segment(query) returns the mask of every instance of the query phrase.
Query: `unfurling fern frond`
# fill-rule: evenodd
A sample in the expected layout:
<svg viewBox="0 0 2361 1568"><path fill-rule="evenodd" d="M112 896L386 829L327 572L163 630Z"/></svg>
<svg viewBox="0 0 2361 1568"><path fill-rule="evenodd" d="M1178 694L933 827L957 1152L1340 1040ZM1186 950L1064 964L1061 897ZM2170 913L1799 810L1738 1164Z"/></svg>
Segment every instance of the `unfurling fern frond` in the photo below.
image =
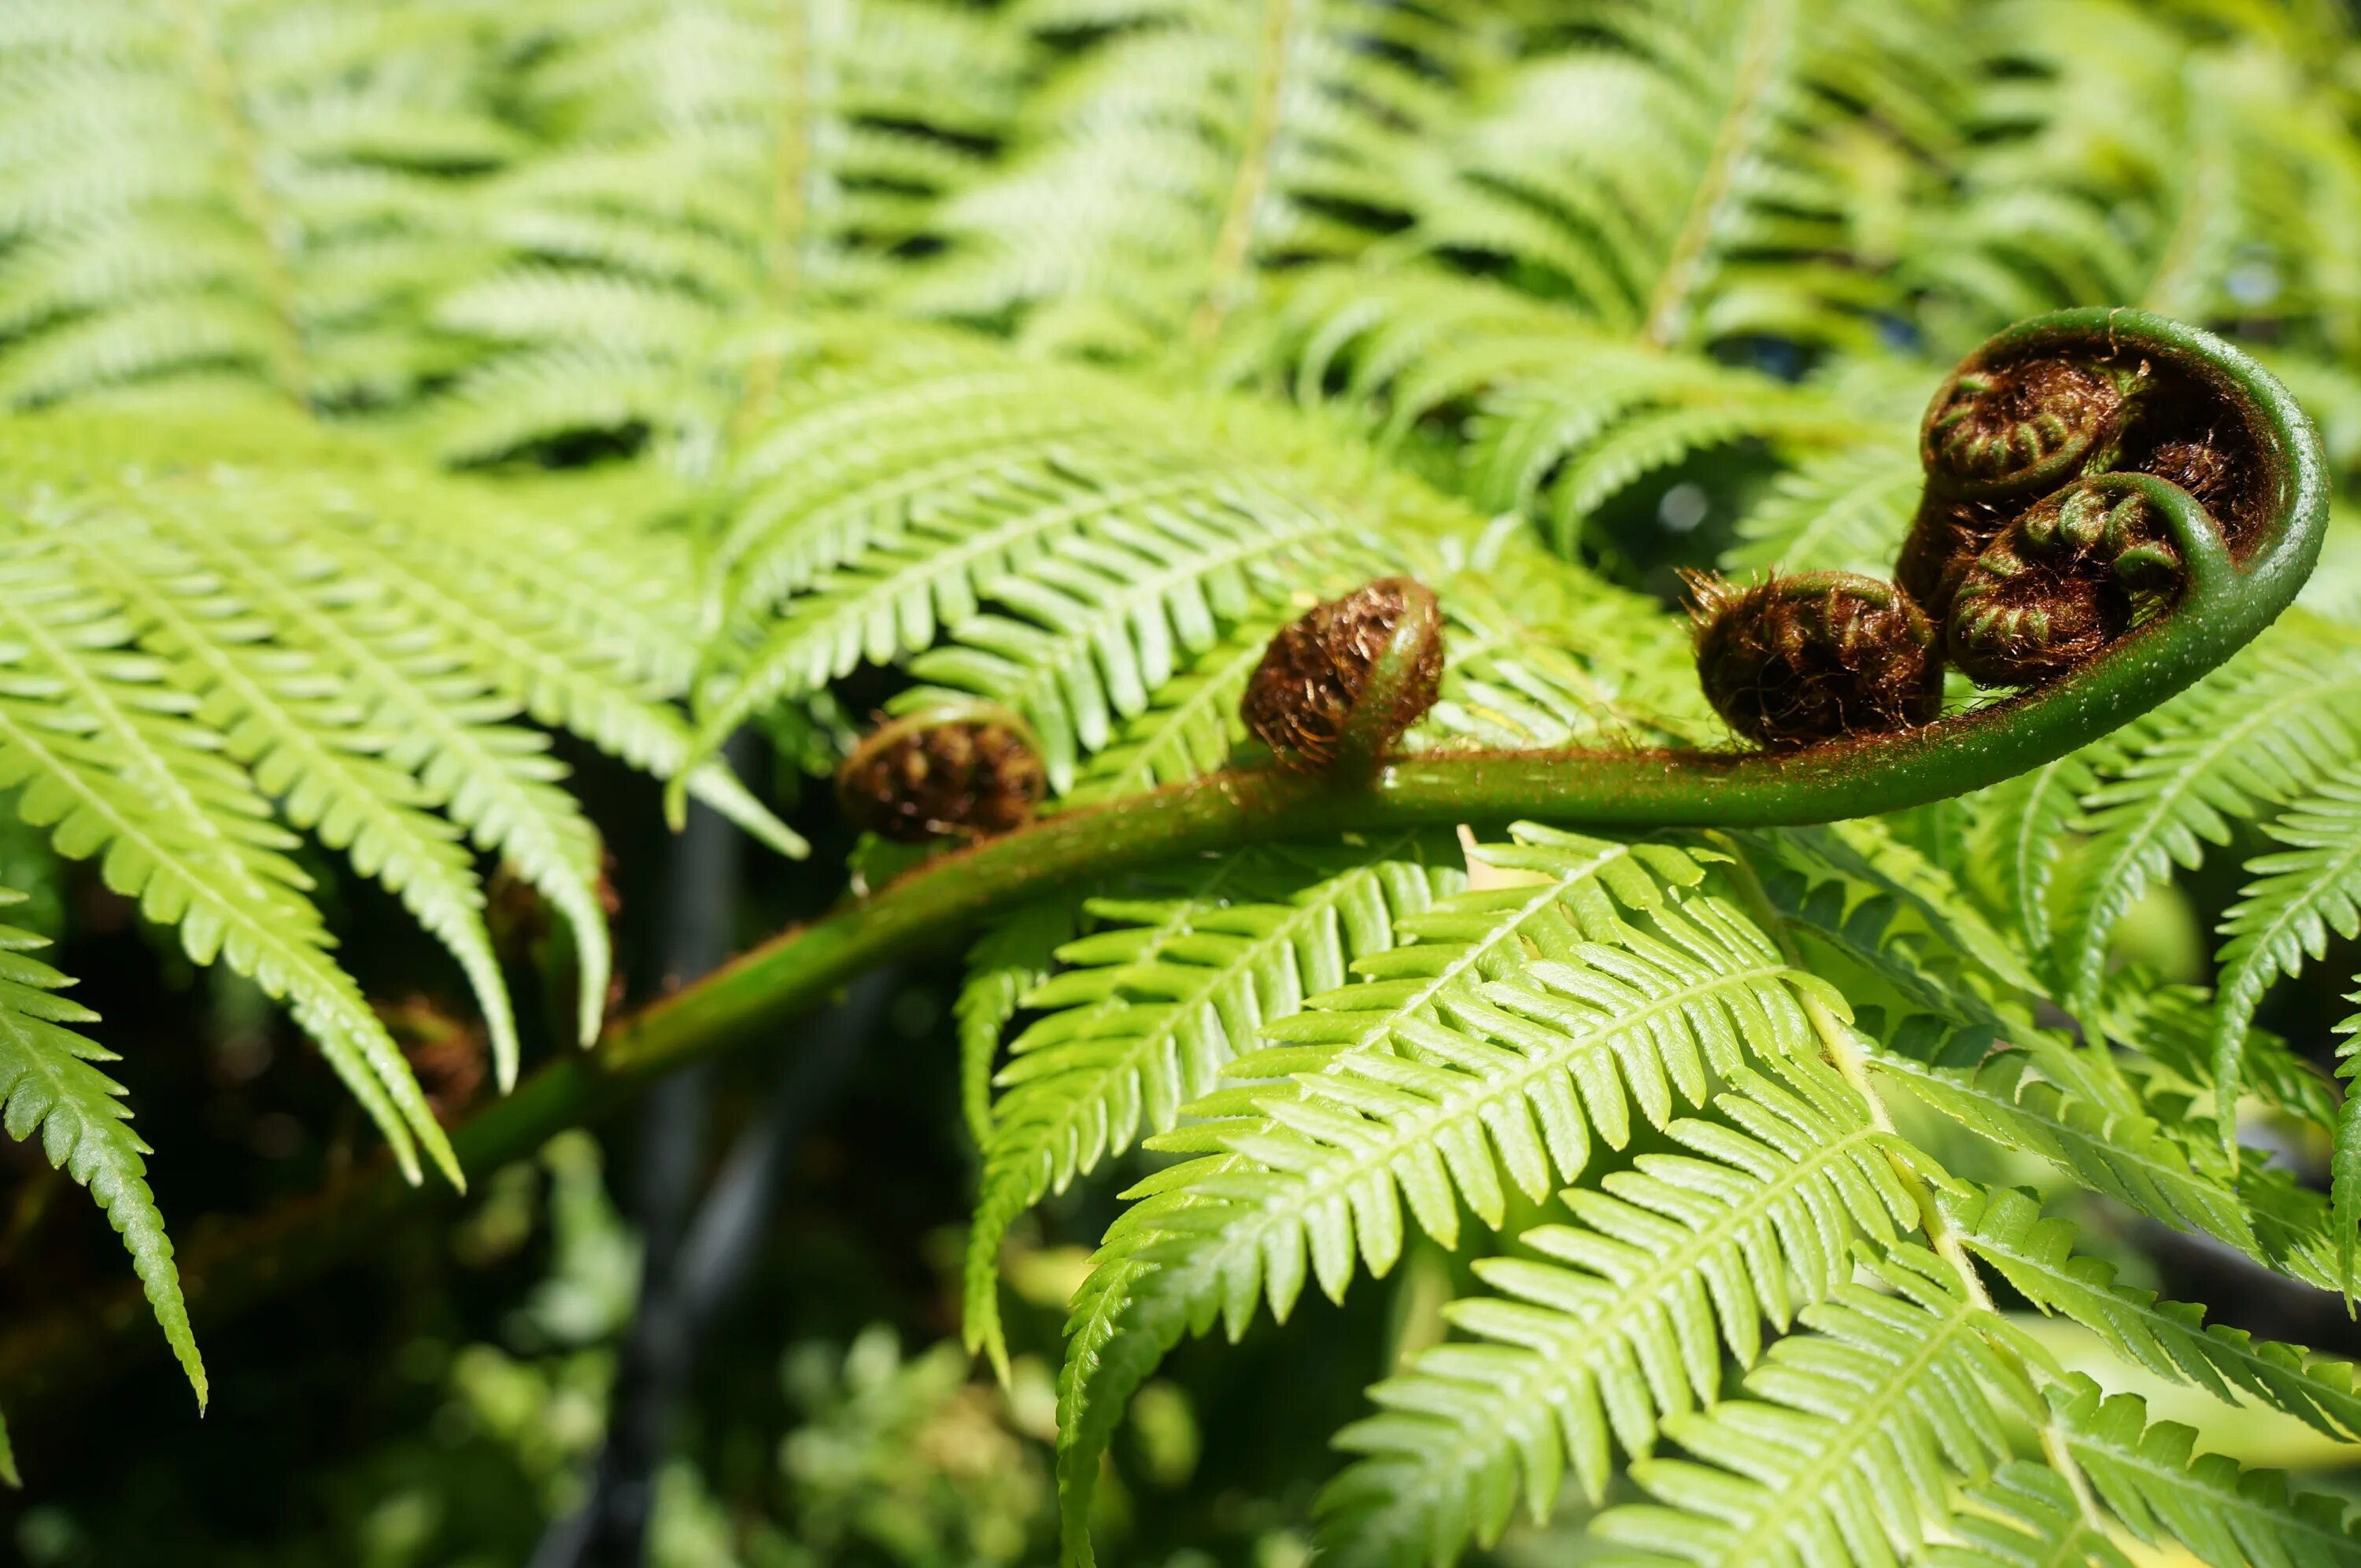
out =
<svg viewBox="0 0 2361 1568"><path fill-rule="evenodd" d="M877 290L900 258L927 236L933 205L976 177L1005 126L1024 51L1008 29L969 9L931 0L627 0L627 4L522 5L509 21L533 60L519 88L522 112L553 143L495 182L487 200L500 263L442 300L436 321L481 345L484 361L468 371L435 420L446 453L472 460L582 433L652 432L692 467L706 465L780 375L779 350L747 331L768 315L843 304Z"/></svg>
<svg viewBox="0 0 2361 1568"><path fill-rule="evenodd" d="M1637 1459L1631 1475L1657 1502L1612 1508L1594 1521L1593 1533L1634 1550L1634 1564L1804 1564L1889 1562L1917 1549L1936 1528L1949 1531L1950 1481L1982 1482L2011 1452L2005 1418L2037 1412L2038 1398L2014 1364L2004 1321L1964 1293L1951 1266L1922 1247L1904 1243L1868 1268L1879 1287L1847 1285L1799 1314L1811 1332L1781 1339L1742 1383L1748 1396L1667 1420L1665 1431L1689 1456Z"/></svg>
<svg viewBox="0 0 2361 1568"><path fill-rule="evenodd" d="M0 776L23 788L16 809L71 857L102 856L106 881L180 935L198 962L221 958L288 1003L412 1170L421 1146L456 1180L448 1144L396 1046L342 967L274 814L310 832L396 894L455 957L483 1006L503 1083L516 1072L516 1027L482 916L483 894L460 834L510 862L574 927L584 1039L598 1029L607 1002L608 945L598 841L539 735L511 721L523 714L565 727L654 773L686 764L687 727L663 699L686 677L676 638L643 634L645 619L690 620L690 576L675 543L620 532L607 547L481 494L290 422L277 431L301 465L187 467L169 450L148 470L127 466L153 433L121 418L59 415L12 425L5 442L12 488L0 535L12 587L0 609L10 628L0 692ZM800 847L724 770L700 771L696 791L785 850ZM648 596L669 580L669 609Z"/></svg>
<svg viewBox="0 0 2361 1568"><path fill-rule="evenodd" d="M1560 1196L1575 1223L1548 1225L1518 1238L1537 1257L1481 1258L1474 1270L1496 1294L1455 1300L1445 1315L1477 1342L1439 1345L1370 1392L1382 1413L1345 1428L1337 1446L1362 1454L1323 1495L1324 1544L1343 1560L1415 1564L1455 1562L1468 1539L1488 1547L1507 1525L1520 1491L1536 1522L1547 1516L1569 1468L1595 1503L1607 1486L1614 1445L1636 1458L1652 1453L1657 1424L1719 1396L1722 1343L1745 1365L1758 1358L1763 1320L1785 1332L1796 1304L1822 1300L1851 1276L1853 1236L1890 1244L1918 1221L1915 1204L1894 1178L1892 1135L1874 1127L1861 1099L1826 1072L1788 1065L1784 1085L1751 1076L1713 1103L1719 1121L1675 1120L1665 1130L1687 1152L1641 1156L1635 1168L1607 1174L1599 1190L1572 1189Z"/></svg>
<svg viewBox="0 0 2361 1568"><path fill-rule="evenodd" d="M475 221L476 179L516 151L521 139L491 112L483 11L410 1L376 6L136 0L32 0L13 8L0 50L0 230L13 241L0 260L0 402L24 407L111 386L225 371L324 406L402 401L445 367L447 355L423 323L433 296L483 260Z"/></svg>
<svg viewBox="0 0 2361 1568"><path fill-rule="evenodd" d="M1060 1470L1072 1551L1088 1554L1080 1529L1098 1457L1128 1394L1170 1345L1220 1321L1240 1333L1264 1298L1284 1318L1309 1277L1338 1298L1362 1261L1381 1275L1400 1255L1403 1203L1419 1227L1449 1245L1458 1237L1460 1203L1494 1228L1505 1217L1505 1179L1535 1199L1589 1163L1593 1135L1620 1148L1631 1136L1632 1104L1652 1127L1672 1120L1675 1091L1692 1106L1706 1101L1708 1067L1726 1080L1752 1059L1809 1055L1814 1036L1798 995L1842 1005L1817 979L1792 968L1742 914L1704 887L1705 865L1692 853L1663 845L1606 843L1527 825L1481 854L1488 863L1547 879L1459 895L1404 927L1417 940L1357 965L1368 980L1315 998L1266 1031L1274 1044L1231 1065L1236 1082L1191 1109L1208 1121L1151 1141L1152 1146L1201 1156L1134 1189L1139 1201L1110 1231L1095 1271L1078 1297L1061 1397Z"/></svg>
<svg viewBox="0 0 2361 1568"><path fill-rule="evenodd" d="M996 1303L999 1249L1011 1223L1034 1203L1149 1134L1170 1131L1184 1105L1202 1096L1263 1024L1345 982L1350 964L1390 948L1400 929L1460 884L1455 844L1405 835L1357 850L1279 849L1184 872L1180 899L1097 899L1083 906L1098 927L1056 951L1063 969L1017 999L1040 1015L1012 1042L983 1148L984 1169L967 1265L966 1338L1004 1364Z"/></svg>
<svg viewBox="0 0 2361 1568"><path fill-rule="evenodd" d="M38 1136L48 1159L90 1190L128 1248L149 1304L203 1408L207 1397L207 1378L193 1338L170 1240L146 1177L143 1157L149 1147L130 1129L120 1087L92 1064L115 1059L113 1054L69 1026L95 1021L97 1014L56 992L71 981L30 953L48 945L46 939L14 927L0 925L0 1122L13 1139ZM0 1481L17 1484L4 1427L0 1429ZM0 908L22 902L24 894L0 888Z"/></svg>

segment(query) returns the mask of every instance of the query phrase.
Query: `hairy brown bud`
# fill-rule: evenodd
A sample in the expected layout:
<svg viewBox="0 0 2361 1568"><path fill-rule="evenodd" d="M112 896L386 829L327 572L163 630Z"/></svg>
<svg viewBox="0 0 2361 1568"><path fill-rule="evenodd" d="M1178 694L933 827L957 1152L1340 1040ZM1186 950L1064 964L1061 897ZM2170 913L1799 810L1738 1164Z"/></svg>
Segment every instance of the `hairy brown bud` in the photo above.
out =
<svg viewBox="0 0 2361 1568"><path fill-rule="evenodd" d="M1440 613L1433 592L1411 578L1397 577L1372 582L1345 597L1317 605L1274 636L1248 683L1241 711L1246 723L1283 765L1299 772L1324 772L1350 756L1374 762L1437 701L1444 662Z"/></svg>
<svg viewBox="0 0 2361 1568"><path fill-rule="evenodd" d="M1850 573L1823 572L1779 577L1744 587L1707 574L1689 574L1699 680L1709 701L1734 730L1769 749L1903 729L1935 718L1940 707L1940 665L1933 626L1903 588Z"/></svg>
<svg viewBox="0 0 2361 1568"><path fill-rule="evenodd" d="M1029 730L1014 713L978 703L929 709L887 723L865 737L839 768L837 788L840 802L855 826L894 840L913 843L945 838L970 839L1003 834L1029 822L1046 790L1046 773Z"/></svg>
<svg viewBox="0 0 2361 1568"><path fill-rule="evenodd" d="M1927 422L1925 456L1929 473L1981 494L2034 483L2086 459L2118 429L2125 400L2115 382L2096 369L2055 358L2035 358L1960 373Z"/></svg>
<svg viewBox="0 0 2361 1568"><path fill-rule="evenodd" d="M1963 673L1982 686L2022 686L2040 684L2079 667L2134 626L2145 600L2169 594L2180 579L2181 561L2146 498L2084 482L2048 497L2009 525L1979 556L1961 577L1947 625L1949 652Z"/></svg>

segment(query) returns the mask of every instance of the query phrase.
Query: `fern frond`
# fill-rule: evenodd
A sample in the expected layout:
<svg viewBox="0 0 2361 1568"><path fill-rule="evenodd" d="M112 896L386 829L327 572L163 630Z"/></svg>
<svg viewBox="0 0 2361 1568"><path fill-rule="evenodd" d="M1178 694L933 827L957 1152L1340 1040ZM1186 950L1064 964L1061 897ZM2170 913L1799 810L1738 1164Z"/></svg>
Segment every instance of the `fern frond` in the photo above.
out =
<svg viewBox="0 0 2361 1568"><path fill-rule="evenodd" d="M947 255L915 279L906 302L924 313L976 321L1015 321L1034 343L1110 356L1150 357L1183 334L1202 345L1257 289L1263 271L1312 260L1351 257L1407 219L1406 171L1419 164L1457 84L1498 47L1489 4L1391 5L1369 0L1275 0L1249 6L1215 0L1175 0L1109 16L1096 5L1030 6L1026 18L1041 35L1081 30L1082 40L1020 116L1005 169L949 202L940 217Z"/></svg>
<svg viewBox="0 0 2361 1568"><path fill-rule="evenodd" d="M1935 1528L1949 1531L1950 1480L1984 1481L2010 1452L2005 1416L2037 1411L2037 1394L1993 1343L2004 1327L1995 1314L1963 1295L1952 1267L1921 1247L1903 1243L1869 1268L1882 1289L1850 1284L1799 1314L1812 1332L1781 1339L1743 1382L1748 1397L1668 1419L1665 1432L1693 1457L1634 1460L1631 1475L1657 1502L1612 1508L1593 1521L1592 1533L1633 1550L1633 1563L1801 1564L1888 1562L1918 1547Z"/></svg>
<svg viewBox="0 0 2361 1568"><path fill-rule="evenodd" d="M89 1190L125 1242L150 1306L203 1408L207 1400L207 1379L192 1333L169 1237L146 1177L143 1157L149 1147L130 1129L120 1087L92 1064L115 1056L69 1026L95 1021L97 1014L56 992L71 981L30 953L49 945L46 939L12 926L0 925L0 1124L17 1141L38 1135L47 1158ZM0 1432L0 1480L18 1485L4 1431ZM25 894L0 888L0 908L22 902Z"/></svg>
<svg viewBox="0 0 2361 1568"><path fill-rule="evenodd" d="M1053 788L1070 787L1083 755L1107 748L1176 674L1245 621L1267 624L1299 593L1337 592L1398 565L1411 543L1435 532L1479 531L1475 517L1400 477L1365 485L1355 463L1288 414L1228 401L1159 395L1102 372L1033 363L967 339L917 338L810 375L747 449L718 532L713 559L727 640L699 685L699 756L764 704L813 690L860 664L906 661L916 676L1017 708L1039 734Z"/></svg>
<svg viewBox="0 0 2361 1568"><path fill-rule="evenodd" d="M2361 1539L2343 1498L2292 1491L2282 1473L2244 1469L2224 1455L2194 1453L2195 1431L2170 1420L2148 1425L2145 1405L2136 1395L2106 1395L2086 1376L2073 1375L2043 1391L2053 1418L2067 1433L2067 1446L2111 1511L2144 1542L2177 1541L2210 1565L2259 1564L2268 1568L2322 1568L2361 1561Z"/></svg>
<svg viewBox="0 0 2361 1568"><path fill-rule="evenodd" d="M983 154L1005 131L1026 53L1020 38L972 8L928 0L621 0L605 5L536 4L517 7L508 23L531 61L517 87L523 116L543 131L546 147L494 181L487 198L500 260L441 299L436 322L472 341L478 356L432 422L444 451L470 461L585 433L648 431L691 469L708 464L778 379L779 356L745 339L748 322L849 302L880 291L908 252L928 245L936 207L984 171Z"/></svg>
<svg viewBox="0 0 2361 1568"><path fill-rule="evenodd" d="M965 1335L1004 1365L996 1301L1000 1245L1011 1223L1043 1197L1130 1147L1143 1131L1167 1132L1264 1024L1344 983L1350 965L1392 947L1400 928L1460 884L1455 844L1405 835L1356 850L1282 850L1234 859L1188 877L1185 896L1172 900L1097 899L1083 907L1100 926L1056 952L1065 968L1019 999L1041 1015L1012 1042L983 1150L983 1183L969 1239Z"/></svg>
<svg viewBox="0 0 2361 1568"><path fill-rule="evenodd" d="M1897 1052L1883 1053L1873 1062L1877 1072L1993 1143L2040 1157L2079 1182L2167 1224L2212 1235L2259 1258L2266 1255L2240 1190L2227 1176L2192 1165L2191 1152L2139 1109L2104 1102L2053 1080L2068 1075L2063 1048L2052 1047L2039 1056L2025 1050L2004 1051L1974 1069L1931 1066Z"/></svg>
<svg viewBox="0 0 2361 1568"><path fill-rule="evenodd" d="M1896 549L1910 527L1925 481L1916 449L1906 444L1865 442L1802 462L1775 483L1770 495L1742 514L1738 526L1740 542L1722 556L1725 572L1846 570L1879 575L1891 571Z"/></svg>
<svg viewBox="0 0 2361 1568"><path fill-rule="evenodd" d="M1608 1173L1598 1190L1572 1189L1560 1196L1576 1223L1547 1225L1518 1239L1539 1257L1480 1258L1472 1266L1494 1295L1463 1298L1445 1310L1450 1322L1477 1340L1438 1346L1370 1391L1381 1412L1340 1431L1336 1445L1362 1455L1323 1493L1323 1546L1345 1561L1449 1563L1469 1540L1489 1547L1508 1522L1520 1490L1534 1520L1547 1517L1569 1467L1595 1503L1605 1492L1614 1444L1638 1458L1652 1453L1658 1418L1677 1416L1719 1395L1721 1343L1744 1365L1758 1358L1763 1321L1784 1332L1796 1304L1822 1300L1850 1277L1853 1236L1891 1244L1917 1222L1916 1208L1894 1174L1892 1136L1872 1126L1864 1103L1831 1074L1789 1063L1783 1085L1752 1075L1713 1102L1718 1121L1675 1120L1665 1130L1686 1153L1641 1155L1635 1168Z"/></svg>
<svg viewBox="0 0 2361 1568"><path fill-rule="evenodd" d="M186 719L196 702L164 684L159 662L129 650L131 627L104 598L76 582L52 542L20 536L6 554L0 621L8 630L9 678L0 689L0 785L23 787L16 811L71 859L100 855L105 882L159 924L177 926L184 949L200 964L219 957L288 1003L415 1179L421 1144L456 1185L462 1181L456 1158L398 1048L349 977L328 956L331 939L307 896L308 881L284 852L295 840L269 821L270 808L243 770L214 754L218 740Z"/></svg>
<svg viewBox="0 0 2361 1568"><path fill-rule="evenodd" d="M1075 915L1064 897L1056 897L1023 905L987 928L970 948L965 980L955 1005L960 1041L961 1106L970 1132L980 1150L989 1146L996 1118L993 1102L994 1075L1003 1030L1025 1004L1023 999L1049 979L1060 949L1075 936Z"/></svg>
<svg viewBox="0 0 2361 1568"><path fill-rule="evenodd" d="M2118 1355L2161 1376L2195 1385L2227 1403L2239 1394L2300 1419L2335 1440L2361 1441L2361 1394L2351 1365L2317 1358L2297 1345L2256 1340L2243 1330L2205 1321L2202 1306L2158 1299L2154 1293L2116 1284L2110 1264L2072 1254L2074 1229L2062 1220L2042 1217L2040 1201L2019 1189L1997 1189L1978 1196L1945 1194L1943 1201L1963 1245L1998 1269L2021 1294L2045 1311L2064 1315L2100 1335Z"/></svg>
<svg viewBox="0 0 2361 1568"><path fill-rule="evenodd" d="M688 727L664 698L681 689L694 663L695 587L684 544L632 525L594 530L599 511L628 500L624 485L596 505L566 505L570 526L535 510L577 492L519 485L497 499L286 415L254 411L218 427L201 418L58 413L10 422L1 441L13 485L0 538L21 588L10 600L7 777L25 785L18 810L75 857L104 853L106 876L206 963L218 955L285 998L410 1168L421 1145L448 1168L448 1146L397 1047L340 966L274 812L388 887L451 952L481 1002L503 1083L516 1072L516 1028L481 914L483 895L464 835L512 863L576 927L584 1037L603 1022L609 963L598 843L540 735L513 722L522 714L566 727L659 776L686 764ZM801 845L718 763L693 774L689 787L784 850Z"/></svg>
<svg viewBox="0 0 2361 1568"><path fill-rule="evenodd" d="M1070 1527L1086 1516L1091 1472L1127 1395L1167 1347L1221 1321L1241 1333L1263 1299L1283 1319L1310 1277L1332 1298L1342 1296L1360 1260L1382 1275L1400 1255L1404 1201L1419 1227L1448 1246L1458 1236L1459 1203L1494 1228L1505 1215L1504 1177L1533 1199L1587 1165L1593 1134L1618 1147L1630 1138L1632 1102L1652 1127L1670 1122L1675 1091L1693 1106L1706 1100L1708 1064L1727 1079L1751 1056L1775 1061L1810 1053L1813 1036L1796 992L1842 1000L1782 959L1770 940L1703 883L1700 860L1671 846L1611 844L1522 824L1510 843L1481 851L1490 864L1541 872L1549 882L1460 895L1408 928L1422 939L1360 964L1369 981L1317 997L1266 1032L1277 1044L1231 1065L1238 1082L1190 1109L1209 1121L1152 1140L1150 1146L1201 1156L1134 1189L1137 1202L1110 1230L1094 1274L1078 1298L1062 1398L1060 1473Z"/></svg>
<svg viewBox="0 0 2361 1568"><path fill-rule="evenodd" d="M2270 837L2292 848L2252 860L2246 868L2254 877L2221 924L2228 941L2217 956L2220 972L2211 1064L2216 1095L2233 1104L2244 1084L2248 1027L2263 993L2280 975L2300 972L2307 954L2316 959L2324 957L2331 930L2349 938L2361 933L2361 768L2348 762L2264 828ZM2339 1204L2340 1269L2349 1267L2353 1233L2361 1217L2360 1195L2347 1190Z"/></svg>
<svg viewBox="0 0 2361 1568"><path fill-rule="evenodd" d="M2023 1460L1997 1465L1987 1482L1963 1488L1964 1508L1954 1512L1949 1525L1958 1541L1930 1544L1914 1560L1930 1568L2132 1568L2131 1563L2101 1523L2093 1521L2080 1508L2066 1480L2055 1471Z"/></svg>
<svg viewBox="0 0 2361 1568"><path fill-rule="evenodd" d="M2226 841L2230 820L2282 802L2361 750L2361 637L2293 611L2245 655L2116 741L2129 759L2087 796L2085 828L2091 837L2059 900L2059 966L2071 1006L2088 1009L2097 999L2108 938L2117 919L2150 882L2176 863L2192 867L2202 861L2203 843Z"/></svg>
<svg viewBox="0 0 2361 1568"><path fill-rule="evenodd" d="M471 7L408 1L369 7L199 0L170 5L93 0L85 5L26 6L0 46L0 146L39 148L0 172L0 228L13 238L0 272L0 400L24 407L118 384L228 368L295 399L335 407L399 403L446 368L447 354L423 320L432 295L484 262L475 220L477 179L518 151L520 137L493 113L487 31Z"/></svg>

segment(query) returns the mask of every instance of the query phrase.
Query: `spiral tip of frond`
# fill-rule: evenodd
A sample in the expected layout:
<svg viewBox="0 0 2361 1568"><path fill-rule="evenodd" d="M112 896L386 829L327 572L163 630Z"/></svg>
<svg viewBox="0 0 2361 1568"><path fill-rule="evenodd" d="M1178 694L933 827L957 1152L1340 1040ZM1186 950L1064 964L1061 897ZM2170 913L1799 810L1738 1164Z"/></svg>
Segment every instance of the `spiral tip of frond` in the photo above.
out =
<svg viewBox="0 0 2361 1568"><path fill-rule="evenodd" d="M1766 748L1781 749L1896 731L1931 720L1939 712L1941 665L1934 627L1905 591L1894 585L1851 573L1820 572L1739 585L1708 574L1687 573L1700 683L1710 703L1735 731Z"/></svg>
<svg viewBox="0 0 2361 1568"><path fill-rule="evenodd" d="M1444 656L1440 609L1433 591L1411 577L1378 579L1337 599L1321 603L1275 634L1249 680L1241 710L1246 724L1284 766L1299 772L1324 772L1353 757L1370 761L1384 754L1438 699Z"/></svg>
<svg viewBox="0 0 2361 1568"><path fill-rule="evenodd" d="M854 826L895 841L917 843L938 839L986 838L1014 830L1031 820L1047 789L1044 765L1029 729L1014 714L981 705L917 713L882 726L857 745L838 770L838 799Z"/></svg>
<svg viewBox="0 0 2361 1568"><path fill-rule="evenodd" d="M1955 481L1984 486L2002 485L2034 475L2057 460L2092 449L2117 425L2125 400L2115 381L2096 369L2056 357L2036 357L2001 366L1970 370L1960 375L1927 422L1926 452L1930 471Z"/></svg>
<svg viewBox="0 0 2361 1568"><path fill-rule="evenodd" d="M2043 684L2083 665L2132 628L2147 601L2170 594L2180 582L2180 561L2147 499L2136 493L2110 493L2086 481L2048 498L2013 521L1978 555L1960 578L1946 627L1949 654L1979 686L2025 686ZM2213 460L2201 449L2171 455L2166 461L2174 471L2200 483L2211 482Z"/></svg>

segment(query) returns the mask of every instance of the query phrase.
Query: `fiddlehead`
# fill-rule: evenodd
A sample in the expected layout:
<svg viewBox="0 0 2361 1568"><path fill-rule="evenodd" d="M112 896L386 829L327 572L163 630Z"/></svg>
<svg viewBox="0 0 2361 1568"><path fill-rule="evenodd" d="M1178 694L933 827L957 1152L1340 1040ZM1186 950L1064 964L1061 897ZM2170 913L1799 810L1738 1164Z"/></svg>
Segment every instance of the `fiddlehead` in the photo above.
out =
<svg viewBox="0 0 2361 1568"><path fill-rule="evenodd" d="M1768 580L1744 588L1712 575L1690 574L1699 678L1708 699L1734 730L1766 748L1784 748L1901 729L1934 718L1942 698L1940 652L1935 629L1909 595L1894 585L1850 573L1823 572Z"/></svg>
<svg viewBox="0 0 2361 1568"><path fill-rule="evenodd" d="M840 765L837 780L838 801L854 826L896 841L915 844L940 839L973 839L1006 833L1030 821L1045 792L1046 776L1037 742L1022 718L998 705L947 702L886 723L864 738Z"/></svg>
<svg viewBox="0 0 2361 1568"><path fill-rule="evenodd" d="M1317 605L1274 636L1248 683L1241 711L1246 725L1270 750L1279 765L1298 773L1366 773L1438 699L1444 660L1442 620L1434 593L1413 578L1397 577L1372 582L1340 598Z"/></svg>

